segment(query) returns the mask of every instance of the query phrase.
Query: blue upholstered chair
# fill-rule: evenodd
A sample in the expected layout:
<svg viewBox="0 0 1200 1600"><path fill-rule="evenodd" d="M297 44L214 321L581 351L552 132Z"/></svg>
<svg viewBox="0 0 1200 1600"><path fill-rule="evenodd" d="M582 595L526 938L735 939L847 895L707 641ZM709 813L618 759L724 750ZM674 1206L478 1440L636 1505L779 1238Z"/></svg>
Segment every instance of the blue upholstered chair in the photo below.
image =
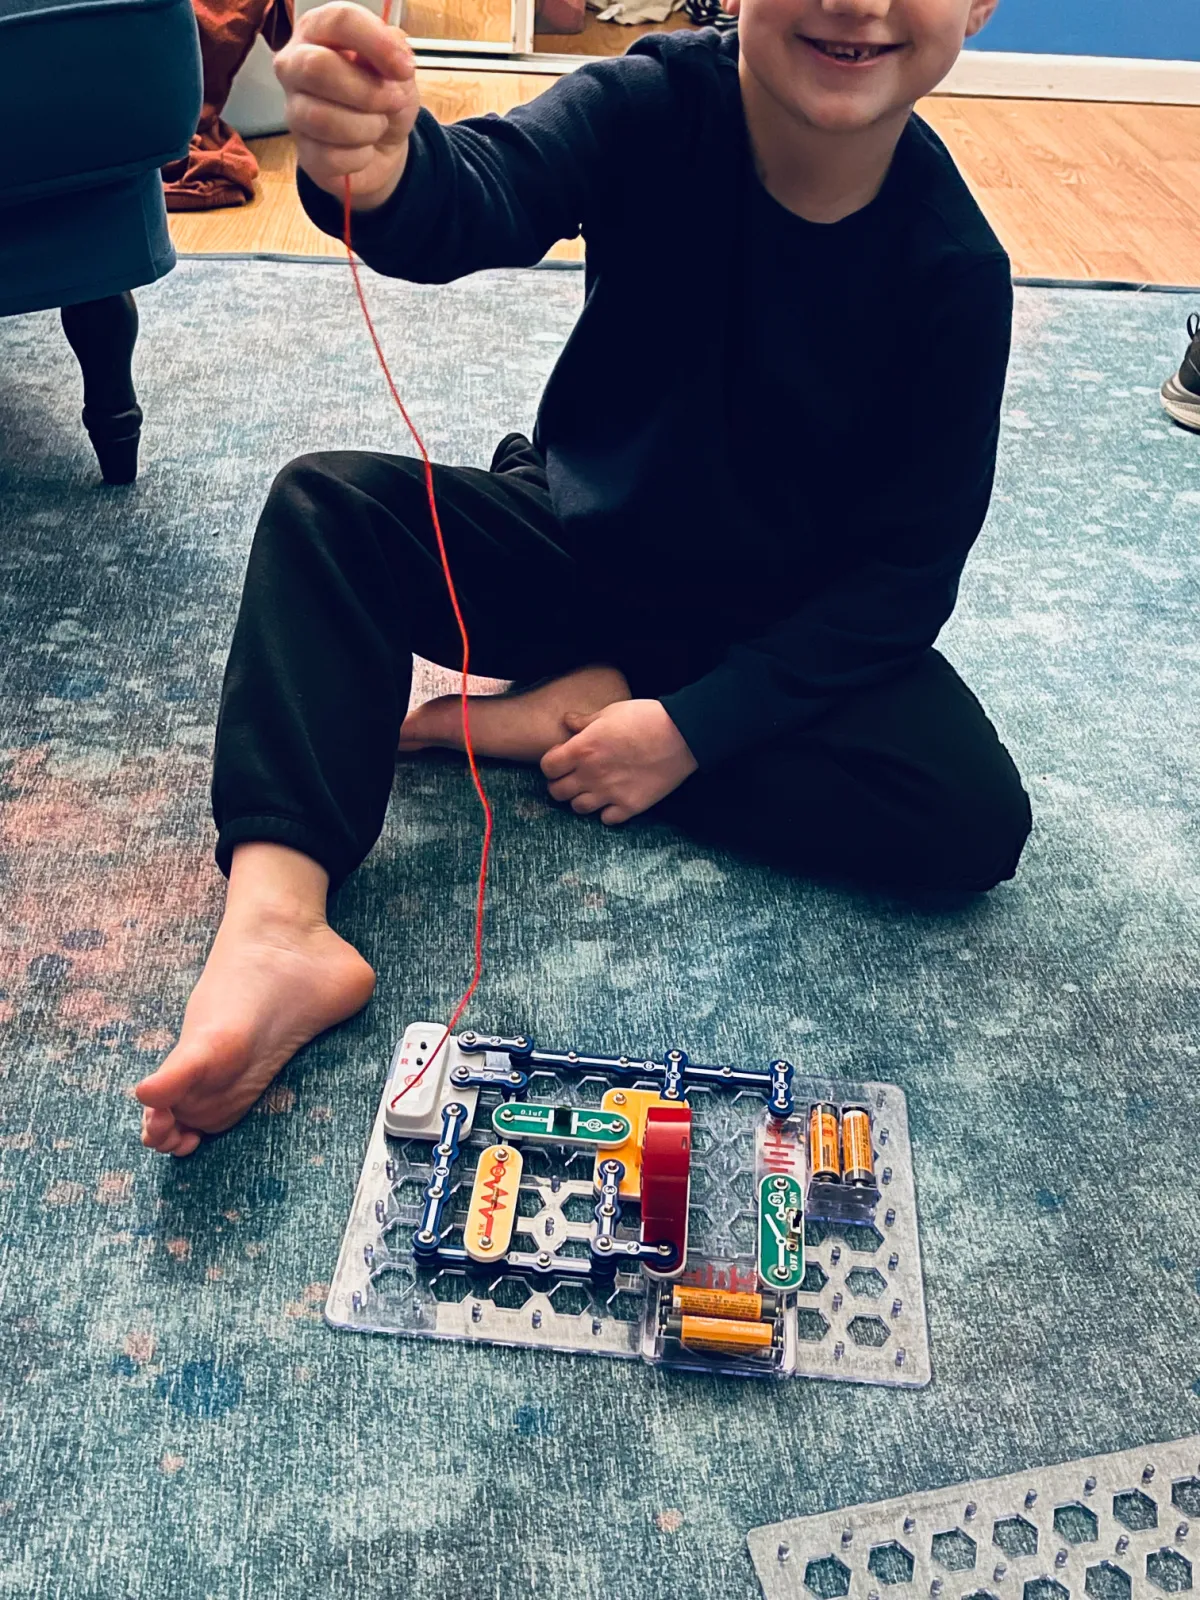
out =
<svg viewBox="0 0 1200 1600"><path fill-rule="evenodd" d="M136 475L141 419L130 373L138 316L131 291L164 275L174 264L158 168L185 151L200 111L201 79L198 43L190 0L0 0L0 316L60 306L64 330L83 370L84 421L107 483L131 482ZM0 373L0 383L20 382L20 373Z"/></svg>

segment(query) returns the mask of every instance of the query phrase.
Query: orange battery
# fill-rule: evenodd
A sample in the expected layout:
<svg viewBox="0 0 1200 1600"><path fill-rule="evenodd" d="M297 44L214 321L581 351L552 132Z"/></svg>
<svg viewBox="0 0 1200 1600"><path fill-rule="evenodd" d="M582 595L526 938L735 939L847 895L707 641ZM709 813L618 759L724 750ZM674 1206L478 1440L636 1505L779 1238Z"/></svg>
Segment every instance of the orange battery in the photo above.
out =
<svg viewBox="0 0 1200 1600"><path fill-rule="evenodd" d="M839 1159L839 1127L837 1107L829 1103L817 1103L810 1109L808 1133L810 1177L812 1181L832 1183L840 1181L841 1163Z"/></svg>
<svg viewBox="0 0 1200 1600"><path fill-rule="evenodd" d="M841 1121L842 1159L843 1177L846 1184L859 1187L870 1186L874 1181L874 1159L869 1110L862 1106L847 1106L842 1109Z"/></svg>
<svg viewBox="0 0 1200 1600"><path fill-rule="evenodd" d="M671 1316L668 1320L666 1330L668 1336L677 1339L686 1347L700 1352L717 1352L741 1355L769 1351L773 1344L773 1324L769 1322L747 1321L689 1315Z"/></svg>
<svg viewBox="0 0 1200 1600"><path fill-rule="evenodd" d="M675 1313L731 1319L741 1321L756 1321L765 1317L773 1319L779 1306L776 1295L701 1288L677 1284L672 1293L671 1310Z"/></svg>

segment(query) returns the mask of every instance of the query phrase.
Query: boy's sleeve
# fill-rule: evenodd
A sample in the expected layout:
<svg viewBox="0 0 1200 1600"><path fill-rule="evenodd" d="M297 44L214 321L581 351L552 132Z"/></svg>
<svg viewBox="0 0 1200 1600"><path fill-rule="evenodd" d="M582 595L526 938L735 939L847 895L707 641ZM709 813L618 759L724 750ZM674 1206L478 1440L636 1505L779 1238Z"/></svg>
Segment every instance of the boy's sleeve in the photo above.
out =
<svg viewBox="0 0 1200 1600"><path fill-rule="evenodd" d="M382 207L353 215L352 230L356 250L372 269L426 284L445 282L488 267L535 265L555 242L579 235L637 149L662 148L657 126L668 127L669 93L663 69L655 57L635 55L589 65L563 76L534 100L501 116L490 114L443 126L423 107L413 128L405 171L396 191ZM342 237L343 202L318 188L301 169L297 187L307 214L326 234Z"/></svg>
<svg viewBox="0 0 1200 1600"><path fill-rule="evenodd" d="M932 355L918 389L904 397L917 419L909 462L881 511L871 559L814 595L798 611L757 638L733 646L711 673L661 700L703 770L775 736L805 727L846 696L897 676L931 647L955 605L963 565L988 513L995 468L1001 405L1011 337L1012 288L1007 259L997 257L973 266L941 301L928 334Z"/></svg>

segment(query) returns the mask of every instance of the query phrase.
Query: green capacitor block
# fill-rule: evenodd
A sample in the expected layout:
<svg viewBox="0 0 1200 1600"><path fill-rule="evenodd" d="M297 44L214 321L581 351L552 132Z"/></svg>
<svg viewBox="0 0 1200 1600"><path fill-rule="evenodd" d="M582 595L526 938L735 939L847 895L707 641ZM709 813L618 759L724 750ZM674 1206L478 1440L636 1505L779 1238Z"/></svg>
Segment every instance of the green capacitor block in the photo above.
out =
<svg viewBox="0 0 1200 1600"><path fill-rule="evenodd" d="M776 1173L762 1178L759 1191L758 1276L764 1287L785 1292L799 1288L805 1274L803 1214L804 1194L800 1181L794 1177Z"/></svg>
<svg viewBox="0 0 1200 1600"><path fill-rule="evenodd" d="M604 1110L536 1105L520 1102L508 1102L497 1107L492 1114L493 1129L504 1138L571 1144L592 1148L603 1148L621 1145L631 1136L631 1121L621 1114Z"/></svg>

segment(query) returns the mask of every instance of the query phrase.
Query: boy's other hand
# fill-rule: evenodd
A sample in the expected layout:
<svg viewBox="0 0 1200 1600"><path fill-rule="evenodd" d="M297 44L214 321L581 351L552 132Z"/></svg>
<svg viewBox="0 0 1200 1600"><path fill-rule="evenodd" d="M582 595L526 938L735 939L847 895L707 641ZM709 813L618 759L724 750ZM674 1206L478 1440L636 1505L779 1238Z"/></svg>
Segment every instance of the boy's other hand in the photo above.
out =
<svg viewBox="0 0 1200 1600"><path fill-rule="evenodd" d="M408 139L420 106L415 76L415 58L404 34L358 4L337 0L299 16L292 40L275 58L275 72L285 92L288 125L296 139L298 164L319 187L341 199L346 176L350 179L353 209L366 211L384 203L397 187L407 159Z"/></svg>
<svg viewBox="0 0 1200 1600"><path fill-rule="evenodd" d="M540 765L553 799L570 803L573 810L582 814L598 812L604 824L621 824L660 801L697 770L697 761L661 702L654 700L626 700L587 714L568 713L563 720L574 736L548 751Z"/></svg>

